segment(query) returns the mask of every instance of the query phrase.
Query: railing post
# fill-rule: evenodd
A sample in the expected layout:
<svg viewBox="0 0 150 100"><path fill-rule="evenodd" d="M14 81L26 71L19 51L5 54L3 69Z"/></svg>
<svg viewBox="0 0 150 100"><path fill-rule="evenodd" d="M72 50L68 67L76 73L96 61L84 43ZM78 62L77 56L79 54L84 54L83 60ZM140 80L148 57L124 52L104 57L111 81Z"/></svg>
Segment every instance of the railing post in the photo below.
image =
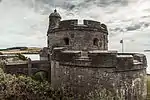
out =
<svg viewBox="0 0 150 100"><path fill-rule="evenodd" d="M48 59L49 67L48 76L48 80L51 84L51 55L50 48L48 48Z"/></svg>
<svg viewBox="0 0 150 100"><path fill-rule="evenodd" d="M28 75L31 76L32 70L32 62L30 58L28 58Z"/></svg>

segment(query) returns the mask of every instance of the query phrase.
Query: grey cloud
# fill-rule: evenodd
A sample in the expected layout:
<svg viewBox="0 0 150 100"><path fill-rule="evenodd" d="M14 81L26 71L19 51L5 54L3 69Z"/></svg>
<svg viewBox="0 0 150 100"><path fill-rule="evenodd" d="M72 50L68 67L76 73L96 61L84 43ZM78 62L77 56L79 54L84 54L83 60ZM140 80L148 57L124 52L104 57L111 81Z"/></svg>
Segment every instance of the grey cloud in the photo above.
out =
<svg viewBox="0 0 150 100"><path fill-rule="evenodd" d="M117 27L113 29L111 28L108 30L112 31L121 31L121 28L119 27Z"/></svg>
<svg viewBox="0 0 150 100"><path fill-rule="evenodd" d="M115 5L119 5L124 6L128 5L128 0L100 0L97 5L104 7L106 6ZM97 1L98 1L99 0L97 0Z"/></svg>
<svg viewBox="0 0 150 100"><path fill-rule="evenodd" d="M114 6L118 5L123 6L127 6L129 1L127 0L71 0L73 1L67 0L33 0L35 1L31 3L34 3L36 7L38 6L39 8L39 4L48 4L48 5L53 7L57 6L55 7L60 7L67 10L71 10L75 9L82 8L86 7L87 9L87 7L95 5L96 6L103 7L107 7L111 5L115 5Z"/></svg>
<svg viewBox="0 0 150 100"><path fill-rule="evenodd" d="M150 23L142 22L139 23L130 25L127 25L127 27L124 27L124 30L120 27L112 28L114 29L110 28L110 31L119 31L120 32L125 31L123 30L128 31L135 31L142 28L146 28L150 26Z"/></svg>
<svg viewBox="0 0 150 100"><path fill-rule="evenodd" d="M143 28L147 28L150 24L150 23L148 23L142 22L137 24L131 25L127 27L126 28L127 31L133 31Z"/></svg>
<svg viewBox="0 0 150 100"><path fill-rule="evenodd" d="M69 12L71 11L76 12L76 11L80 12L80 10L85 9L87 9L91 7L101 7L101 9L105 9L103 7L112 7L112 6L116 7L116 5L124 6L128 4L128 0L21 0L23 4L29 7L34 9L35 11L35 12L43 14L41 15L46 15L50 13L51 11L52 13L52 9L59 7L60 8L68 11ZM115 11L111 8L111 10L109 9L104 12L111 13Z"/></svg>
<svg viewBox="0 0 150 100"><path fill-rule="evenodd" d="M84 6L88 4L94 4L101 7L104 7L112 5L118 5L116 4L123 5L128 5L128 0L85 0L77 5L82 6Z"/></svg>
<svg viewBox="0 0 150 100"><path fill-rule="evenodd" d="M138 24L137 24L130 26L126 27L126 30L129 31L134 31L141 28L142 25Z"/></svg>
<svg viewBox="0 0 150 100"><path fill-rule="evenodd" d="M140 18L150 18L150 15L145 15L147 16L143 16Z"/></svg>

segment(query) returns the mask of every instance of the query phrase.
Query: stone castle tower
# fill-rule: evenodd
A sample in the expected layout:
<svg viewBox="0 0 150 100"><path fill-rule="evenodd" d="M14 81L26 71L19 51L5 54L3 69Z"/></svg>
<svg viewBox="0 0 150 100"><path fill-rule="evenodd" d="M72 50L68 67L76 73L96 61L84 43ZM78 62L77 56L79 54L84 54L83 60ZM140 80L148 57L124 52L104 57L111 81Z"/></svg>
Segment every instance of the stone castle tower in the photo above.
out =
<svg viewBox="0 0 150 100"><path fill-rule="evenodd" d="M69 95L73 95L73 100L144 100L147 94L146 87L146 70L147 64L145 55L141 54L133 53L119 53L116 51L108 51L108 31L106 25L96 21L90 20L84 20L82 25L78 24L78 19L69 20L65 20L61 21L61 17L59 13L55 10L54 12L50 14L49 19L49 27L47 35L48 39L48 48L50 49L48 57L50 58L51 64L51 83L54 88L62 88L65 93Z"/></svg>
<svg viewBox="0 0 150 100"><path fill-rule="evenodd" d="M57 12L55 9L54 13L51 13L49 17L49 23L50 21L48 32L48 45L50 48L63 46L64 47L68 48L70 50L107 50L108 48L108 33L107 28L105 24L101 24L100 22L89 20L85 20L83 21L83 25L79 25L77 19L72 20L68 20L60 21L61 17Z"/></svg>

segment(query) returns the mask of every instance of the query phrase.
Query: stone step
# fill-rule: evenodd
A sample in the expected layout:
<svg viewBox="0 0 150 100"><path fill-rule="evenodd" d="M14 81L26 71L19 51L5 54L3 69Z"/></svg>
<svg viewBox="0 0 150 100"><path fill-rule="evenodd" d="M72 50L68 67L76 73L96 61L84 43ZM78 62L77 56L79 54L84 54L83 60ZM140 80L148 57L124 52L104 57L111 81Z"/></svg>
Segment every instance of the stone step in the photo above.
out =
<svg viewBox="0 0 150 100"><path fill-rule="evenodd" d="M90 57L84 56L82 56L76 59L77 60L88 61L92 61L88 58Z"/></svg>
<svg viewBox="0 0 150 100"><path fill-rule="evenodd" d="M88 52L86 51L82 51L81 54L81 56L87 56L88 58Z"/></svg>
<svg viewBox="0 0 150 100"><path fill-rule="evenodd" d="M86 51L82 51L81 53L81 57L75 59L78 61L90 61L89 57L88 56L88 52Z"/></svg>

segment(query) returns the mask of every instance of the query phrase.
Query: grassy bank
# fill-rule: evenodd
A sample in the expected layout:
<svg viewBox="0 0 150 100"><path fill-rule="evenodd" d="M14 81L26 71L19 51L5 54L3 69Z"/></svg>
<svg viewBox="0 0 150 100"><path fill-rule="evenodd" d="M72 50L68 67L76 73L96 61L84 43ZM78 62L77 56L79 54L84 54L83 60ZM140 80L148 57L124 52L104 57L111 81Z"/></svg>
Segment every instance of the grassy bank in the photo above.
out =
<svg viewBox="0 0 150 100"><path fill-rule="evenodd" d="M41 48L34 47L30 47L22 48L24 49L17 47L19 48L15 47L17 48L10 48L4 49L0 49L0 52L4 54L15 54L19 53L24 54L38 54L40 52Z"/></svg>

